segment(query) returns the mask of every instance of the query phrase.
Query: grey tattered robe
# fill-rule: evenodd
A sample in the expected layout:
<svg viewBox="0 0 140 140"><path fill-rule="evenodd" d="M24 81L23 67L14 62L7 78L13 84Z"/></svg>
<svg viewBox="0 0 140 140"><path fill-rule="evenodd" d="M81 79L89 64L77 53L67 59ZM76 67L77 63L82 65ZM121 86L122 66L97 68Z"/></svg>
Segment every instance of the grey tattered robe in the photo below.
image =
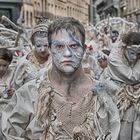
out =
<svg viewBox="0 0 140 140"><path fill-rule="evenodd" d="M43 130L44 129L37 125L36 121L35 120L35 115L37 96L37 89L40 81L34 80L26 84L18 90L13 98L12 102L10 103L2 114L2 131L4 136L6 140L39 140L42 136L41 137ZM118 111L116 107L113 103L111 99L108 95L103 94L103 97L101 94L97 96L96 108L97 113L100 118L100 124L108 126L106 129L105 126L99 126L102 128L103 132L108 131L112 132L111 133L111 137L113 137L109 140L117 140L118 138L120 128L120 124ZM56 140L52 138L48 140ZM92 96L96 96L95 94L90 95ZM38 82L37 86L34 85ZM105 108L106 105L106 110Z"/></svg>
<svg viewBox="0 0 140 140"><path fill-rule="evenodd" d="M26 56L25 56L20 59L19 60L16 67L14 79L14 88L17 89L19 88L27 82L29 82L29 81L40 77L44 77L48 70L51 65L51 58L49 57L47 61L42 64L40 64L35 56L33 51L31 52Z"/></svg>
<svg viewBox="0 0 140 140"><path fill-rule="evenodd" d="M124 56L124 48L123 48L121 43L120 42L119 46L113 49L109 57L109 61L108 74L111 80L106 81L106 82L108 86L107 90L111 93L115 95L116 93L116 104L118 104L118 107L120 111L121 123L121 127L120 136L119 140L139 140L140 138L140 59L138 60L134 66L130 66L126 60ZM134 99L137 101L136 102L132 100Z"/></svg>

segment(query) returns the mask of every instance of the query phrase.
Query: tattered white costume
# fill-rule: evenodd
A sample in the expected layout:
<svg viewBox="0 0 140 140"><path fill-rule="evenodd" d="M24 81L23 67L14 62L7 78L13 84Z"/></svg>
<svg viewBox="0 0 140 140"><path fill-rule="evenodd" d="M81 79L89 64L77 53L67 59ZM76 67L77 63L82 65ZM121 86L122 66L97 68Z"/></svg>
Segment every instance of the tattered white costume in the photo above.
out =
<svg viewBox="0 0 140 140"><path fill-rule="evenodd" d="M43 77L47 72L47 71L51 64L51 58L49 57L47 61L45 63L41 64L40 64L35 56L33 51L32 51L26 56L25 56L18 61L17 67L15 73L15 78L14 76L15 82L14 84L15 88L16 89L17 89L27 82L33 79Z"/></svg>
<svg viewBox="0 0 140 140"><path fill-rule="evenodd" d="M120 47L115 47L112 51L109 57L109 61L108 74L110 78L110 80L107 80L106 83L108 85L107 90L111 93L113 98L113 96L115 97L114 100L116 103L120 112L121 124L120 140L139 140L140 138L140 58L137 62L133 67L130 66L126 60L123 54L124 54L124 47L123 49L121 42L119 46Z"/></svg>
<svg viewBox="0 0 140 140"><path fill-rule="evenodd" d="M43 82L39 85L40 81L38 80L33 80L27 83L18 90L13 98L12 102L6 108L2 115L2 131L6 139L7 140L29 140L27 139L34 140L60 140L65 139L72 140L76 140L77 137L82 138L79 140L95 140L96 137L104 137L106 134L106 140L117 140L118 138L120 127L119 115L118 111L116 107L113 103L111 99L106 93L99 89L97 94L95 90L98 84L96 86L95 82L92 87L90 92L85 95L78 103L72 104L66 101L62 94L56 91L51 83L48 76L43 81ZM39 116L40 112L45 112L44 116ZM43 103L46 103L46 108L42 108ZM41 98L44 93L46 94L46 98ZM38 85L39 87L39 95L39 99L37 91ZM42 104L36 103L41 99ZM40 123L40 117L44 121Z"/></svg>
<svg viewBox="0 0 140 140"><path fill-rule="evenodd" d="M0 78L0 125L1 123L1 114L3 110L10 101L10 100L12 98L8 97L6 90L10 88L11 87L12 88L13 79L14 75L14 68L11 68L10 65L7 71L3 76L4 77ZM0 127L1 129L1 125Z"/></svg>

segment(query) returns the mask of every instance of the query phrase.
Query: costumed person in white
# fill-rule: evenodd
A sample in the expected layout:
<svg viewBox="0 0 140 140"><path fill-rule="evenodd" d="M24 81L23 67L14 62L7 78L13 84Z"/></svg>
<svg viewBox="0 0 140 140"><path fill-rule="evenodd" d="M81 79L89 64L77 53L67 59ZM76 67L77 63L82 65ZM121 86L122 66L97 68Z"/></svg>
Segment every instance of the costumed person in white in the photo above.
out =
<svg viewBox="0 0 140 140"><path fill-rule="evenodd" d="M138 32L130 32L122 38L122 42L120 42L119 46L114 48L111 52L109 57L108 74L111 80L107 80L106 83L108 86L108 91L110 91L110 94L114 94L114 96L116 96L114 101L115 101L117 105L120 112L121 122L121 129L120 133L119 140L139 140L140 138L140 33Z"/></svg>
<svg viewBox="0 0 140 140"><path fill-rule="evenodd" d="M13 57L13 55L11 51L10 51L6 48L0 48L0 123L1 125L1 114L3 110L10 101L11 98L14 93L14 88L12 86L13 83L14 69L9 66L11 64ZM2 139L1 132L0 134L0 139ZM0 130L1 130L1 126L0 125Z"/></svg>
<svg viewBox="0 0 140 140"><path fill-rule="evenodd" d="M84 44L85 42L85 31L83 25L77 20L73 18L69 17L64 17L54 21L49 27L48 30L48 39L50 49L50 53L52 57L52 68L49 70L48 75L45 80L41 83L39 92L38 96L37 111L37 121L44 130L42 136L42 140L52 140L56 139L61 140L61 139L76 140L78 139L83 140L96 140L94 139L102 140L100 139L109 140L117 140L120 126L119 117L118 111L116 107L113 103L110 97L106 94L104 89L102 89L102 86L95 82L90 76L85 74L82 67L82 61L85 50Z"/></svg>
<svg viewBox="0 0 140 140"><path fill-rule="evenodd" d="M41 24L37 25L36 26L33 30L31 38L32 45L34 46L34 49L18 61L17 66L15 73L15 78L14 76L15 81L14 85L16 89L17 89L27 82L33 79L40 77L44 77L44 76L48 69L51 64L51 58L49 57L48 46L47 35L48 25L44 23L43 24L39 23Z"/></svg>
<svg viewBox="0 0 140 140"><path fill-rule="evenodd" d="M102 70L101 71L100 76L99 74L99 79L97 79L101 82L102 82L107 78L108 78L107 72L109 71L107 70L108 64L108 59L110 52L109 50L101 50L103 51L98 51L97 59L98 63Z"/></svg>

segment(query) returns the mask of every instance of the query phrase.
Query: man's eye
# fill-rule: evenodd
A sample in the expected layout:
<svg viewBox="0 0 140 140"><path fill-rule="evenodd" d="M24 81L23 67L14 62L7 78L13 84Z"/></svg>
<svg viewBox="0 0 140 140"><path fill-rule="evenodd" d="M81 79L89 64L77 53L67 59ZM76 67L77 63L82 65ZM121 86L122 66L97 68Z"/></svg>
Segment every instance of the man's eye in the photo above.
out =
<svg viewBox="0 0 140 140"><path fill-rule="evenodd" d="M37 48L41 47L41 45L36 45Z"/></svg>
<svg viewBox="0 0 140 140"><path fill-rule="evenodd" d="M56 48L61 49L65 48L64 47L64 45L57 45Z"/></svg>
<svg viewBox="0 0 140 140"><path fill-rule="evenodd" d="M43 46L47 48L48 46L48 45L47 43L46 45Z"/></svg>
<svg viewBox="0 0 140 140"><path fill-rule="evenodd" d="M77 44L76 44L69 45L70 48L75 49L78 47Z"/></svg>

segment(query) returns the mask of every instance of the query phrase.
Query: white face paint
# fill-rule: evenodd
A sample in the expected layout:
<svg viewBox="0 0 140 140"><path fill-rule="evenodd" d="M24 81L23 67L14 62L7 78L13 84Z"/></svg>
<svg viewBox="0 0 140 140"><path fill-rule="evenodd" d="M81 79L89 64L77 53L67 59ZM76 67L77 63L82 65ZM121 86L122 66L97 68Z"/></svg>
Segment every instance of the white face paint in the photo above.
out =
<svg viewBox="0 0 140 140"><path fill-rule="evenodd" d="M48 55L48 42L47 37L35 37L34 41L35 43L34 42L35 46L34 44L35 48L35 51L39 54L43 56L44 55Z"/></svg>
<svg viewBox="0 0 140 140"><path fill-rule="evenodd" d="M67 30L61 30L63 31L58 31L58 33L57 34L53 34L52 37L51 53L53 61L53 63L59 71L64 72L66 74L70 74L74 72L80 65L83 57L84 51L84 49L81 42L81 39L78 34L73 34L70 32L65 31Z"/></svg>
<svg viewBox="0 0 140 140"><path fill-rule="evenodd" d="M35 43L35 48L37 52L43 52L47 49L48 45L48 42L46 36L45 38L39 37L35 37L34 41Z"/></svg>
<svg viewBox="0 0 140 140"><path fill-rule="evenodd" d="M140 54L140 46L138 45L130 45L132 46L127 46L127 47L124 52L124 54L130 64L132 64L136 62L137 60L137 55Z"/></svg>

